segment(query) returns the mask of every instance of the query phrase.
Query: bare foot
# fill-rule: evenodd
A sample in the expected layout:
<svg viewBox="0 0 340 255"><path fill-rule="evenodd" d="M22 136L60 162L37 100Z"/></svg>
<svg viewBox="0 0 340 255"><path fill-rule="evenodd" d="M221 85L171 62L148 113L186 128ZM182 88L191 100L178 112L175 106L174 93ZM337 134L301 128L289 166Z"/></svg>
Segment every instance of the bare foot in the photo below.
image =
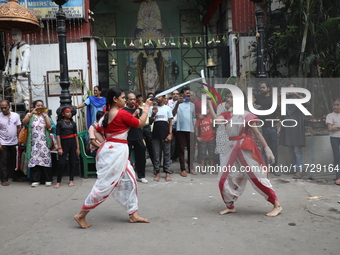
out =
<svg viewBox="0 0 340 255"><path fill-rule="evenodd" d="M219 212L220 215L222 215L230 213L235 213L236 211L236 209L235 208L229 209L231 208L227 208L224 210Z"/></svg>
<svg viewBox="0 0 340 255"><path fill-rule="evenodd" d="M339 178L335 180L335 184L338 185L340 185L340 178Z"/></svg>
<svg viewBox="0 0 340 255"><path fill-rule="evenodd" d="M68 185L69 187L73 187L75 185L74 182L75 181L70 181Z"/></svg>
<svg viewBox="0 0 340 255"><path fill-rule="evenodd" d="M137 213L136 211L135 213L130 216L129 222L132 223L142 222L143 223L149 223L151 222L147 219L140 217Z"/></svg>
<svg viewBox="0 0 340 255"><path fill-rule="evenodd" d="M273 217L277 216L282 210L282 208L278 201L275 201L274 207L273 210L266 214L266 216Z"/></svg>
<svg viewBox="0 0 340 255"><path fill-rule="evenodd" d="M79 213L74 216L74 218L81 228L85 229L90 227L92 224L87 223L85 218L88 212L89 211L80 211Z"/></svg>
<svg viewBox="0 0 340 255"><path fill-rule="evenodd" d="M172 181L172 180L169 173L166 173L166 176L165 181L167 182Z"/></svg>
<svg viewBox="0 0 340 255"><path fill-rule="evenodd" d="M60 187L60 183L56 183L55 187L54 185L53 188L58 189Z"/></svg>
<svg viewBox="0 0 340 255"><path fill-rule="evenodd" d="M194 170L190 170L190 174L195 175L199 174Z"/></svg>
<svg viewBox="0 0 340 255"><path fill-rule="evenodd" d="M160 173L156 174L153 180L158 182L160 179Z"/></svg>

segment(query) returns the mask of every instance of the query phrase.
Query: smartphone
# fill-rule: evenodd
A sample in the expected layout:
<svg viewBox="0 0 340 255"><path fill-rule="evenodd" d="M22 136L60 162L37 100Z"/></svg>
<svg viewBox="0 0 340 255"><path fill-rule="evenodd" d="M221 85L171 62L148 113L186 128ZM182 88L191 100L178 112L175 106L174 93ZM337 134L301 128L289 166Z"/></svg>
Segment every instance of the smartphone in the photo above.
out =
<svg viewBox="0 0 340 255"><path fill-rule="evenodd" d="M48 108L38 108L35 110L39 113L48 112Z"/></svg>
<svg viewBox="0 0 340 255"><path fill-rule="evenodd" d="M190 98L183 98L184 102L190 102Z"/></svg>

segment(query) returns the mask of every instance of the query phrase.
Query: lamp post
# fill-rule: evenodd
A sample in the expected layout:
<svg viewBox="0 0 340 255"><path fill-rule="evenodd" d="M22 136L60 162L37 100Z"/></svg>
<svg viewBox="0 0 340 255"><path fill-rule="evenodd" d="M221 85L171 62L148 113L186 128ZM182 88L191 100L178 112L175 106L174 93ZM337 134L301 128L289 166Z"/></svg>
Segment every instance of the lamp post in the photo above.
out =
<svg viewBox="0 0 340 255"><path fill-rule="evenodd" d="M258 40L257 45L257 70L256 77L259 78L267 78L266 70L265 65L264 58L265 60L264 47L264 28L263 17L264 13L262 8L261 8L259 4L263 2L263 0L249 0L256 4L255 14L257 23L257 31L256 36Z"/></svg>
<svg viewBox="0 0 340 255"><path fill-rule="evenodd" d="M66 15L62 8L62 5L69 1L67 0L52 0L59 6L59 10L56 14L57 20L57 26L56 30L58 35L59 47L60 70L60 84L61 88L60 101L60 106L57 110L57 115L59 114L63 107L68 106L72 109L72 114L75 115L77 111L72 107L71 102L72 104L71 96L69 92L70 80L69 82L68 63L67 57L66 36L66 25L65 21L66 19Z"/></svg>

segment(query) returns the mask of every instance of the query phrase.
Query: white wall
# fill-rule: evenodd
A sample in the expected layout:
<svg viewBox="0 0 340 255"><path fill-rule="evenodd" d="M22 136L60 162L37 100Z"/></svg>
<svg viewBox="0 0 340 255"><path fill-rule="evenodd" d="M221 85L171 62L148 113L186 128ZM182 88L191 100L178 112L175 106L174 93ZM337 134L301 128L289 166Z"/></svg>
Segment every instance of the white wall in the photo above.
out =
<svg viewBox="0 0 340 255"><path fill-rule="evenodd" d="M46 102L45 95L48 96L48 91L44 89L44 76L46 76L48 71L60 71L59 56L59 44L46 44L42 45L31 45L31 58L30 63L32 86L32 100L40 99ZM83 80L85 80L84 95L88 89L88 67L87 46L87 42L82 42L78 43L67 43L68 63L68 70L82 70L83 74ZM52 112L52 116L53 120L56 120L56 111L60 104L60 99L58 95L53 97L48 97L48 105ZM83 96L72 96L72 104L77 105L83 102ZM93 77L94 84L98 84L97 77ZM97 70L97 61L91 65ZM96 61L96 56L92 56L92 61ZM96 48L91 51L96 53Z"/></svg>
<svg viewBox="0 0 340 255"><path fill-rule="evenodd" d="M228 38L229 47L230 63L230 76L237 76L237 66L236 49L236 42L237 38L235 34L230 34Z"/></svg>
<svg viewBox="0 0 340 255"><path fill-rule="evenodd" d="M91 50L91 54L92 72L92 88L99 85L98 70L98 66L97 49L97 45L96 40L92 39L90 43Z"/></svg>
<svg viewBox="0 0 340 255"><path fill-rule="evenodd" d="M271 6L271 10L279 9L280 8L284 6L279 0L273 0Z"/></svg>
<svg viewBox="0 0 340 255"><path fill-rule="evenodd" d="M229 34L230 66L230 70L231 76L237 76L237 64L239 64L240 72L240 77L249 77L249 72L252 71L256 71L256 63L254 63L254 59L251 55L251 43L256 41L256 37L254 36L241 36L237 38L237 35L233 34ZM237 49L236 44L238 44L239 58L239 63L237 63Z"/></svg>
<svg viewBox="0 0 340 255"><path fill-rule="evenodd" d="M254 63L254 59L255 58L251 57L252 52L251 44L256 41L256 37L254 36L243 36L239 38L239 53L240 67L240 71L241 77L249 77L249 72L251 71L255 71L256 73L256 63Z"/></svg>

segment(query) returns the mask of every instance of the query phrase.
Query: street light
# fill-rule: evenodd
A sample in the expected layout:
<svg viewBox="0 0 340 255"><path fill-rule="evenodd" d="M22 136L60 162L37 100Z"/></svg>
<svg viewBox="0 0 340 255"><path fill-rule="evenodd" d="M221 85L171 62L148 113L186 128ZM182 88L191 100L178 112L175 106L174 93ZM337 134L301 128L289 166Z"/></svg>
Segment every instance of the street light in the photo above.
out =
<svg viewBox="0 0 340 255"><path fill-rule="evenodd" d="M257 47L257 70L256 77L259 78L267 78L266 70L265 65L264 58L265 60L264 47L264 28L263 17L264 13L262 8L261 8L259 4L263 2L263 0L249 0L256 4L255 14L257 22L257 30L256 37L258 38Z"/></svg>
<svg viewBox="0 0 340 255"><path fill-rule="evenodd" d="M67 51L66 42L66 26L65 22L66 18L66 15L62 8L62 5L69 1L67 0L52 0L59 6L59 10L56 14L57 22L57 28L56 30L58 35L59 47L60 70L60 84L61 88L60 101L60 107L56 110L58 116L64 106L69 106L72 110L72 114L75 115L77 111L72 107L71 102L72 104L71 96L68 89L70 85L68 69Z"/></svg>

